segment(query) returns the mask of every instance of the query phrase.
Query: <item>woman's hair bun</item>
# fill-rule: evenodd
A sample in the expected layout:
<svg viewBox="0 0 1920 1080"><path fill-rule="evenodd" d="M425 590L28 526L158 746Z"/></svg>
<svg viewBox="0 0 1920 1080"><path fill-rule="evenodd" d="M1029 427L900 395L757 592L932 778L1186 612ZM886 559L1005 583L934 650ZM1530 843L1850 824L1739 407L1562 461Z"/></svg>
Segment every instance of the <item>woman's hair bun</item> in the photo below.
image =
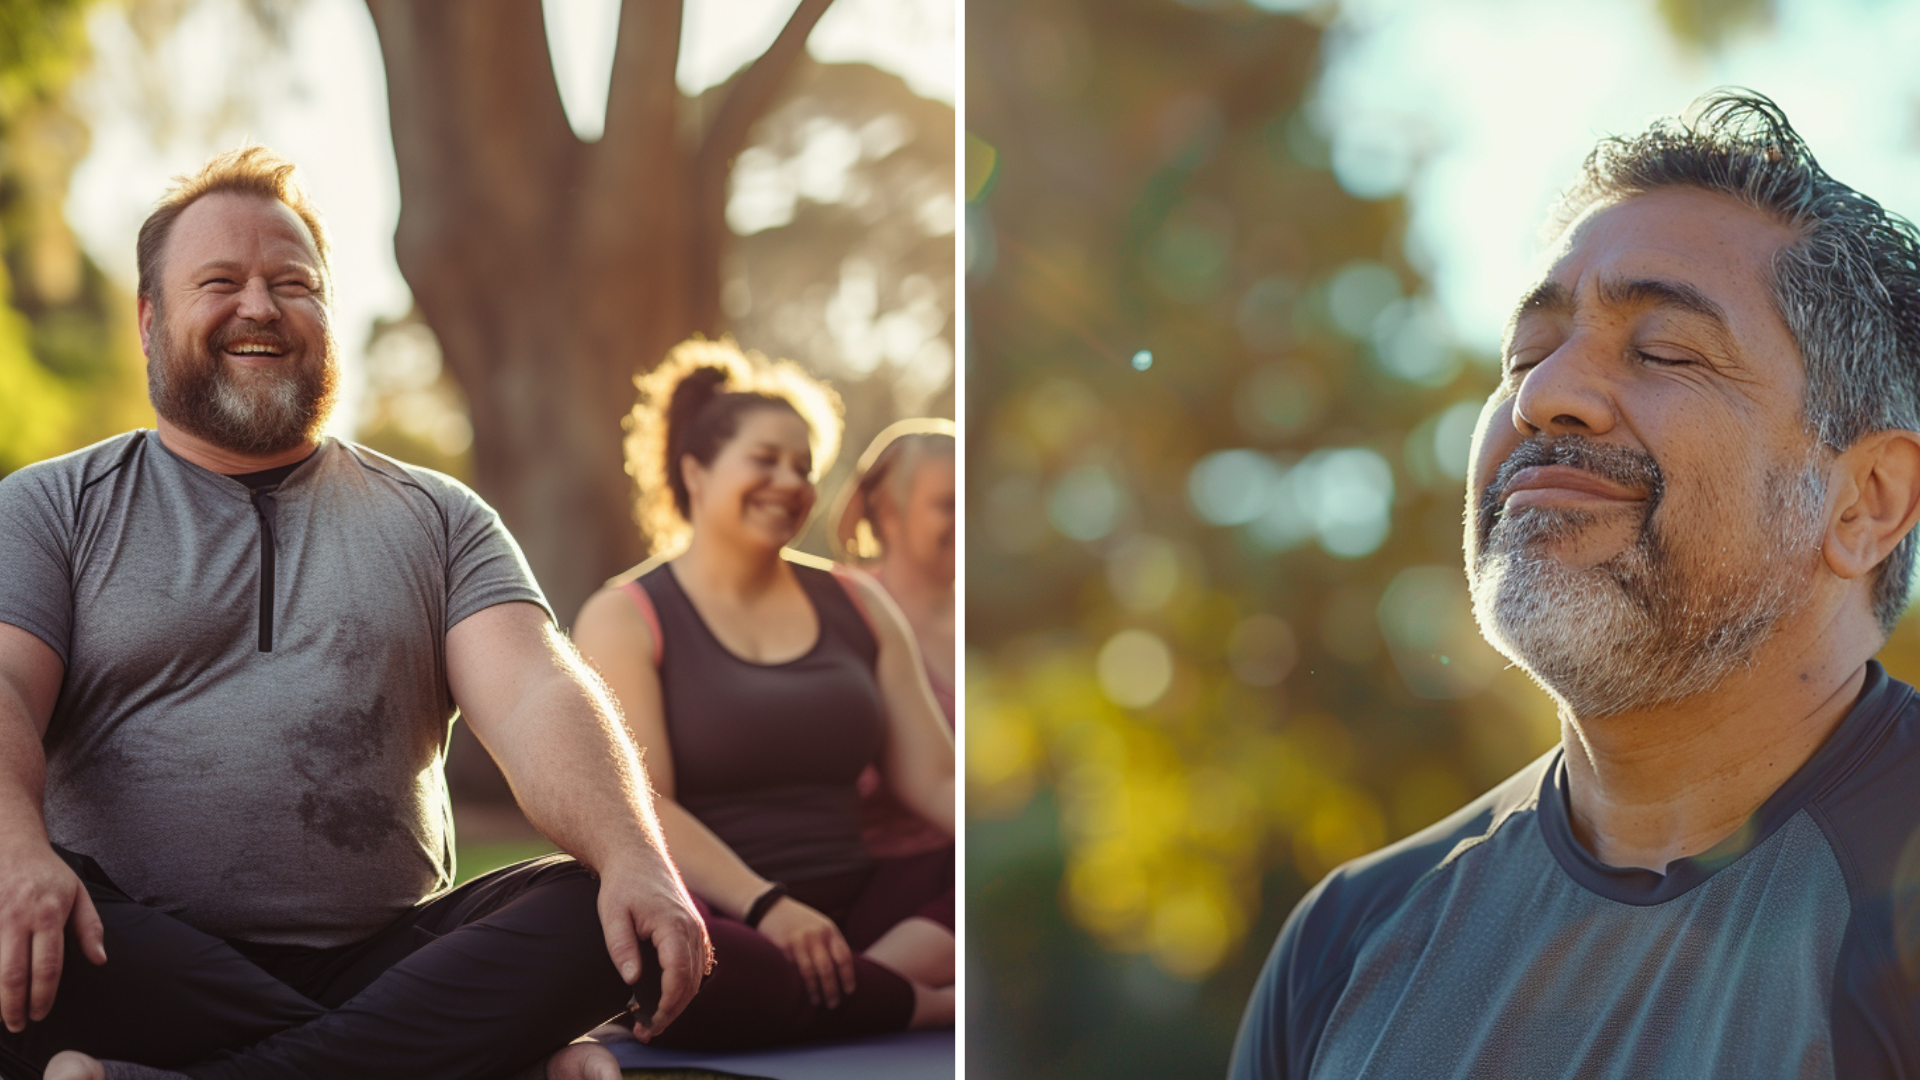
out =
<svg viewBox="0 0 1920 1080"><path fill-rule="evenodd" d="M840 447L843 407L834 390L790 361L769 359L757 351L744 351L728 336L714 342L697 336L676 346L656 368L634 378L639 398L626 421L626 469L640 489L634 516L656 552L676 541L689 525L690 505L680 463L687 456L709 465L720 448L735 435L740 416L754 408L788 408L808 424L815 477L830 467Z"/></svg>
<svg viewBox="0 0 1920 1080"><path fill-rule="evenodd" d="M687 432L703 409L720 395L733 377L733 373L721 366L704 364L685 371L674 384L665 411L667 461L678 459Z"/></svg>

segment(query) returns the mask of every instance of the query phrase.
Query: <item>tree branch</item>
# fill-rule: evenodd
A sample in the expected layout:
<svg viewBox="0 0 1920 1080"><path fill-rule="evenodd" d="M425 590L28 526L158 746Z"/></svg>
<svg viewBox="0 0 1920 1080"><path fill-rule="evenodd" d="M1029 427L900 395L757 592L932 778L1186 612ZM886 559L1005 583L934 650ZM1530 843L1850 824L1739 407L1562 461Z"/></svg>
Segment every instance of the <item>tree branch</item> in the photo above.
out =
<svg viewBox="0 0 1920 1080"><path fill-rule="evenodd" d="M703 136L694 162L693 179L696 193L716 184L723 189L733 160L744 147L751 128L770 107L793 64L804 51L806 40L833 0L802 0L772 45L737 77Z"/></svg>
<svg viewBox="0 0 1920 1080"><path fill-rule="evenodd" d="M753 125L770 109L784 83L804 51L806 40L833 0L802 0L770 47L734 78L700 141L687 174L690 232L690 318L693 326L711 335L723 329L724 317L719 301L722 263L730 234L725 218L728 181L736 157L743 150Z"/></svg>
<svg viewBox="0 0 1920 1080"><path fill-rule="evenodd" d="M614 173L633 174L635 165L658 164L678 157L678 113L680 98L676 76L682 26L682 0L625 0L622 5L614 63L610 81L606 121L598 155L609 159L604 166Z"/></svg>
<svg viewBox="0 0 1920 1080"><path fill-rule="evenodd" d="M567 124L547 50L539 0L367 0L382 47L396 160L403 200L395 250L410 280L420 280L412 267L424 260L449 261L470 271L513 257L530 245L521 242L551 228L551 191L562 190L578 166L580 145Z"/></svg>

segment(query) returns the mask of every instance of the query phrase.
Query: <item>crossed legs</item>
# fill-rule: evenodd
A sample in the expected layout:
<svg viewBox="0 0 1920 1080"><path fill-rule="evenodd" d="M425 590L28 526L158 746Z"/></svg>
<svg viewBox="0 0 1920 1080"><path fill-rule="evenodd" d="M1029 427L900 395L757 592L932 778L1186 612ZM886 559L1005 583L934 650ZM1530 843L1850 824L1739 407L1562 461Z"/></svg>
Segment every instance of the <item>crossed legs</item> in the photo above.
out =
<svg viewBox="0 0 1920 1080"><path fill-rule="evenodd" d="M106 924L110 960L106 965L68 964L50 1016L18 1035L0 1034L0 1046L29 1062L45 1062L60 1050L166 1068L196 1080L235 1078L494 1078L537 1065L583 1032L626 1007L631 993L608 959L596 907L598 881L571 859L551 857L499 871L414 910L366 942L328 950L274 949L223 942L125 896L88 859L73 860ZM648 962L643 982L658 1000L658 967ZM588 1060L572 1051L557 1064Z"/></svg>
<svg viewBox="0 0 1920 1080"><path fill-rule="evenodd" d="M872 872L791 884L792 895L835 919L856 956L854 990L833 1009L812 1005L799 971L779 947L758 931L700 905L714 948L716 967L681 1017L654 1039L655 1045L682 1049L726 1050L818 1039L839 1038L951 1024L955 1010L953 912L954 848L921 855L880 861Z"/></svg>

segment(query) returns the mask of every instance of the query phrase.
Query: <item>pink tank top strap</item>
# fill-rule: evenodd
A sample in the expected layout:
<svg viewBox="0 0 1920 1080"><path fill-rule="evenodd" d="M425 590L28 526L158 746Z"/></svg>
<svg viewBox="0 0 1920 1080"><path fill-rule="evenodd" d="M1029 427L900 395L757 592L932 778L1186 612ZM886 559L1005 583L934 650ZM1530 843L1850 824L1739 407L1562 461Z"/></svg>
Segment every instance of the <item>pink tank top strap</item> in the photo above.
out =
<svg viewBox="0 0 1920 1080"><path fill-rule="evenodd" d="M629 595L648 625L652 642L651 659L653 666L658 668L662 660L664 643L659 618L651 597L637 579L623 582L621 589Z"/></svg>
<svg viewBox="0 0 1920 1080"><path fill-rule="evenodd" d="M874 635L875 640L879 641L879 632L857 580L861 576L861 572L837 563L832 563L832 573L835 579L841 586L869 629Z"/></svg>

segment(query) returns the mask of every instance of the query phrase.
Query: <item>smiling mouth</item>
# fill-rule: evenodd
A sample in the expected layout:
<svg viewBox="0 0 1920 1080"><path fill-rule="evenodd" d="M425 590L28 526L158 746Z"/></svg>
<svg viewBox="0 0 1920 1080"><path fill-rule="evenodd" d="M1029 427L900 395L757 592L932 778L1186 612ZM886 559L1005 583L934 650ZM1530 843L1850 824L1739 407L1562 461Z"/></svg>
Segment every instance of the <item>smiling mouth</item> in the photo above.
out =
<svg viewBox="0 0 1920 1080"><path fill-rule="evenodd" d="M219 350L225 355L244 358L278 358L287 355L288 350L283 346L259 342L240 342L226 345Z"/></svg>
<svg viewBox="0 0 1920 1080"><path fill-rule="evenodd" d="M1646 502L1647 493L1607 479L1591 471L1574 466L1554 464L1526 467L1514 473L1502 490L1500 501L1503 508L1510 510L1536 505L1575 504L1594 506L1615 505Z"/></svg>

